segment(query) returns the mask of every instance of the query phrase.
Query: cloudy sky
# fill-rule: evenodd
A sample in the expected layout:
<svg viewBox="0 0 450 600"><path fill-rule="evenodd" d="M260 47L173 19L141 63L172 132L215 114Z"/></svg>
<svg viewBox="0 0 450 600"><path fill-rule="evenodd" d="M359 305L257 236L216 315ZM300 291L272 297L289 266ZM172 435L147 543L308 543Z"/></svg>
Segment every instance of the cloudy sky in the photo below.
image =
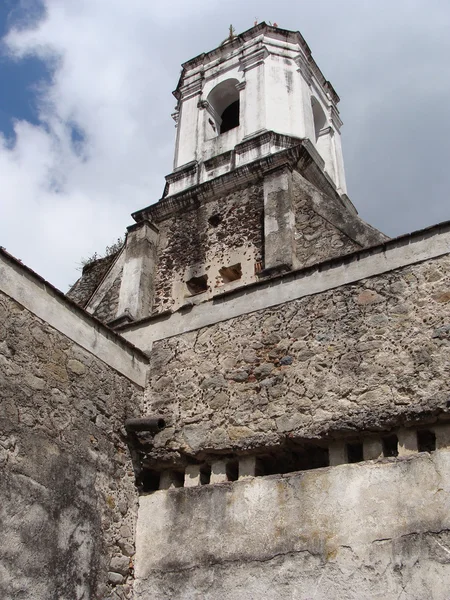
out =
<svg viewBox="0 0 450 600"><path fill-rule="evenodd" d="M345 124L342 131L349 195L363 218L393 237L450 218L450 2L442 0L207 0L0 0L0 176L0 244L63 291L77 279L80 260L105 249L131 224L130 213L160 199L166 174L171 171L175 128L170 116L175 103L171 93L176 86L182 62L216 46L226 37L230 22L239 33L251 27L255 19L276 22L280 27L301 31L326 77L331 81L341 98L340 111Z"/></svg>

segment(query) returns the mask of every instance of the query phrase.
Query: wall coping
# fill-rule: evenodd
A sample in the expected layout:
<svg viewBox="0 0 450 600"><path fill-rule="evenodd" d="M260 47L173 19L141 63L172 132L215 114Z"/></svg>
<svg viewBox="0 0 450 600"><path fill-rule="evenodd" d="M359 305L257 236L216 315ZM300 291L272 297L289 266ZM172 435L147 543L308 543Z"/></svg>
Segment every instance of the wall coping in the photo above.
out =
<svg viewBox="0 0 450 600"><path fill-rule="evenodd" d="M145 386L148 361L148 357L138 348L88 313L62 292L6 251L0 246L0 291L17 302L36 316L117 371L141 387Z"/></svg>
<svg viewBox="0 0 450 600"><path fill-rule="evenodd" d="M233 318L333 289L450 253L450 220L436 225L391 239L379 244L351 253L324 261L308 267L271 277L218 295L203 303L184 307L173 313L166 312L123 326L120 332L130 341L146 351L151 350L153 342L178 335Z"/></svg>

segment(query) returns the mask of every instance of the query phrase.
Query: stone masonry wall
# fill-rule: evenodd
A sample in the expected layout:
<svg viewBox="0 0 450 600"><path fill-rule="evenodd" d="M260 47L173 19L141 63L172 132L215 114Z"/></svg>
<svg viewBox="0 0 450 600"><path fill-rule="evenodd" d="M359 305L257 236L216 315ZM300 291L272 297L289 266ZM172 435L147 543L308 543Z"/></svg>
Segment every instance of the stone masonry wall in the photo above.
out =
<svg viewBox="0 0 450 600"><path fill-rule="evenodd" d="M312 204L310 195L306 191L313 186L302 180L302 189L298 184L298 178L293 177L292 181L295 210L295 249L298 266L305 267L320 262L329 258L349 253L360 249L361 246L316 212ZM332 198L327 200L332 203Z"/></svg>
<svg viewBox="0 0 450 600"><path fill-rule="evenodd" d="M116 258L118 253L114 254L110 255L93 261L83 267L82 275L78 281L73 285L67 294L67 296L81 306L84 307L87 302Z"/></svg>
<svg viewBox="0 0 450 600"><path fill-rule="evenodd" d="M387 429L421 418L431 419L448 410L450 370L448 356L450 341L450 257L447 255L353 284L233 319L155 343L151 359L151 378L145 394L143 412L162 414L172 421L170 426L156 437L155 464L162 460L177 462L185 455L198 457L231 449L242 451L251 448L275 446L289 438L314 439L360 431Z"/></svg>
<svg viewBox="0 0 450 600"><path fill-rule="evenodd" d="M112 320L117 316L117 311L119 299L120 289L122 274L122 269L120 273L116 278L110 289L107 292L94 313L94 316L101 320L102 322L107 323Z"/></svg>
<svg viewBox="0 0 450 600"><path fill-rule="evenodd" d="M154 314L171 308L173 304L172 289L175 277L184 282L186 269L202 262L207 266L212 257L218 261L229 252L246 246L254 248L255 263L262 261L263 243L263 191L260 183L213 200L199 206L194 210L175 215L171 218L157 225L160 230L160 249L155 288ZM214 225L207 221L212 217L217 218Z"/></svg>
<svg viewBox="0 0 450 600"><path fill-rule="evenodd" d="M5 600L18 598L49 599L123 599L129 597L132 578L133 543L137 504L133 472L123 434L123 424L126 417L137 413L141 389L65 337L3 293L0 297L0 396L2 400L0 419L0 462L2 473L0 481L0 521L2 525L2 540L0 552L0 597Z"/></svg>

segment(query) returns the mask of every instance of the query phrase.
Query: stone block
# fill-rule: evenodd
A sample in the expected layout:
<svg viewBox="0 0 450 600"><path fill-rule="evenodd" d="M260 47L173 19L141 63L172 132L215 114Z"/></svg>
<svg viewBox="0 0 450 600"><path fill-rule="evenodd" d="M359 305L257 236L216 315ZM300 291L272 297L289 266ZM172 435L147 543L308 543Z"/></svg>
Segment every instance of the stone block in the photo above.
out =
<svg viewBox="0 0 450 600"><path fill-rule="evenodd" d="M435 433L436 439L436 449L440 449L450 447L450 424L443 424L441 425L437 425L431 429Z"/></svg>
<svg viewBox="0 0 450 600"><path fill-rule="evenodd" d="M210 482L211 484L218 483L227 482L226 464L226 460L219 460L212 463L211 468L211 473Z"/></svg>
<svg viewBox="0 0 450 600"><path fill-rule="evenodd" d="M185 470L184 483L184 487L194 487L200 485L200 465L188 465Z"/></svg>
<svg viewBox="0 0 450 600"><path fill-rule="evenodd" d="M168 470L162 472L160 477L159 490L165 490L184 486L183 485L183 481L184 479L179 472Z"/></svg>
<svg viewBox="0 0 450 600"><path fill-rule="evenodd" d="M363 440L363 454L364 460L375 460L382 457L383 453L382 441L378 438L368 438Z"/></svg>
<svg viewBox="0 0 450 600"><path fill-rule="evenodd" d="M418 449L417 440L417 435L416 430L402 429L398 431L398 456L406 456L412 454L417 453Z"/></svg>
<svg viewBox="0 0 450 600"><path fill-rule="evenodd" d="M329 462L330 466L335 466L347 463L348 461L347 453L346 448L346 444L342 441L335 441L330 443L329 448Z"/></svg>
<svg viewBox="0 0 450 600"><path fill-rule="evenodd" d="M251 477L255 477L256 473L256 456L244 456L239 458L239 480Z"/></svg>

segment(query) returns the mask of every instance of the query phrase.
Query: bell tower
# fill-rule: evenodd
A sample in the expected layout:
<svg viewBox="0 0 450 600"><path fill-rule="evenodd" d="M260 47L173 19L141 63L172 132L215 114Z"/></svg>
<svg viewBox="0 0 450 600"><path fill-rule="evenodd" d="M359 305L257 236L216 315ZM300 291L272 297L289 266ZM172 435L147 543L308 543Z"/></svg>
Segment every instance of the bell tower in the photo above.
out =
<svg viewBox="0 0 450 600"><path fill-rule="evenodd" d="M173 173L167 177L169 196L196 184L202 183L242 165L250 163L257 157L267 156L296 144L301 140L309 140L324 164L324 169L340 194L346 193L346 187L340 133L341 122L337 106L339 98L332 86L324 77L311 55L311 51L299 32L288 31L262 23L238 36L231 36L216 49L198 56L183 64L182 74L174 94L177 100L174 118L177 123L177 133ZM269 132L277 135L268 138Z"/></svg>
<svg viewBox="0 0 450 600"><path fill-rule="evenodd" d="M167 175L163 198L132 214L136 223L129 228L125 247L86 304L86 308L113 326L125 327L143 319L177 317L206 302L215 318L220 317L219 299L262 282L380 242L386 238L359 218L356 209L347 197L340 137L339 98L316 64L301 34L262 23L237 36L232 36L215 49L185 62L175 93L177 131L173 171Z"/></svg>

